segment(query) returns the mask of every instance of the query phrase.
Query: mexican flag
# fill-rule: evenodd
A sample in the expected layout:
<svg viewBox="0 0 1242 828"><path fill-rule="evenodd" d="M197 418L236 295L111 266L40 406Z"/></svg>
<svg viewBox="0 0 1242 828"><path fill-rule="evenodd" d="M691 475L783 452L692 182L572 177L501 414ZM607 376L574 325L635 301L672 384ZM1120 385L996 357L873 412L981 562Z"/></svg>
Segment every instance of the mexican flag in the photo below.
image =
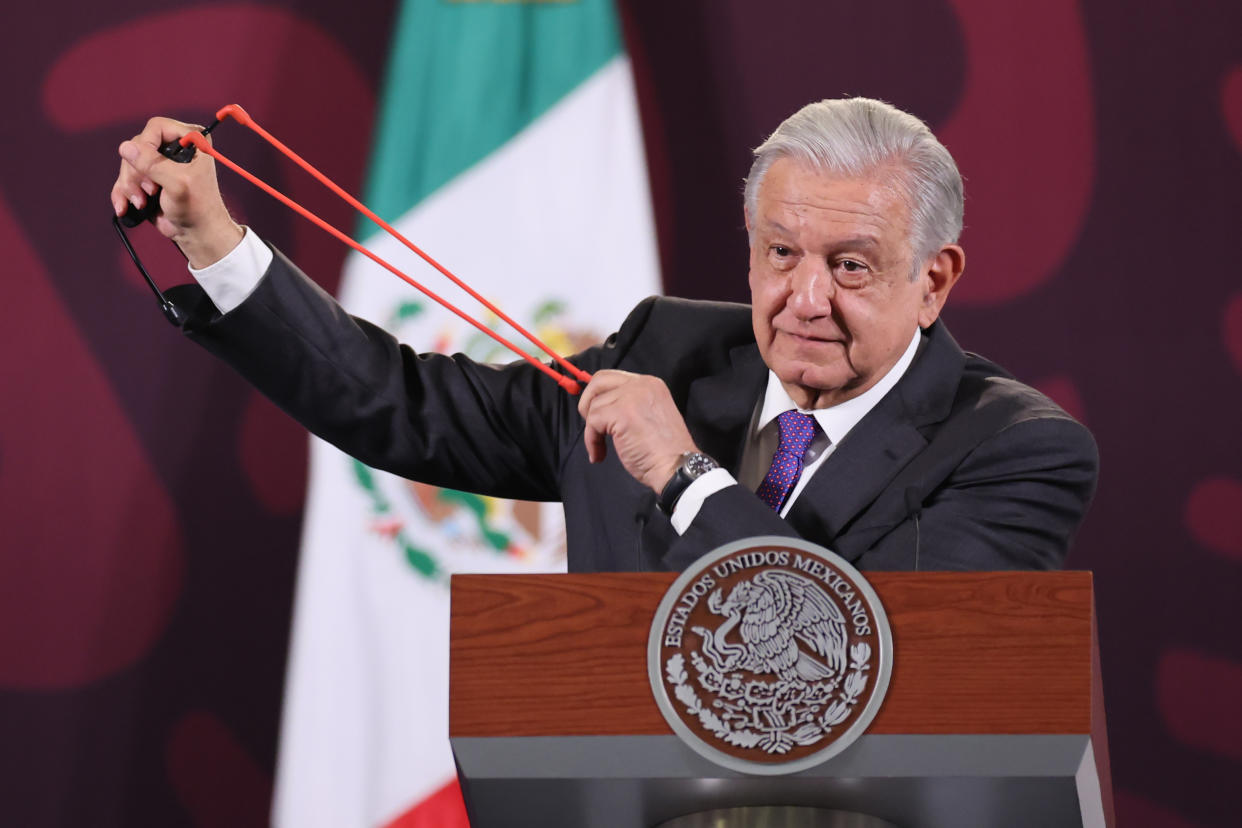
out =
<svg viewBox="0 0 1242 828"><path fill-rule="evenodd" d="M632 78L611 0L511 3L405 0L398 15L364 202L439 261L561 353L571 353L606 336L640 298L659 291L653 224ZM415 484L369 468L314 440L287 684L273 820L277 826L390 826L466 826L447 739L448 581L451 572L564 569L564 533L559 504L513 503ZM384 325L415 350L465 353L488 363L515 359L486 337L359 255L347 263L339 299L350 312ZM367 243L375 252L518 342L519 338L393 239L381 233Z"/></svg>

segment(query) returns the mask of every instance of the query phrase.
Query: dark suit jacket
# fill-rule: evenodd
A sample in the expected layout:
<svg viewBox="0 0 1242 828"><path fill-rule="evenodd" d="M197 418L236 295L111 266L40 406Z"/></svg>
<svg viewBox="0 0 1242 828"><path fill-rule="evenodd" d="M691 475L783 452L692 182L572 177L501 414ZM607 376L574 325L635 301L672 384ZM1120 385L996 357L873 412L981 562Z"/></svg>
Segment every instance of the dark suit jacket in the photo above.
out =
<svg viewBox="0 0 1242 828"><path fill-rule="evenodd" d="M637 483L611 454L603 464L588 464L576 400L526 363L488 367L458 355L416 354L364 320L353 319L279 253L267 275L243 305L221 317L195 285L176 289L172 298L192 310L186 334L224 359L308 429L368 464L423 482L503 497L564 501L571 571L678 569L725 542L755 535L798 535L833 549L861 569L979 569L1059 567L1094 491L1098 456L1090 433L1048 399L980 357L963 353L939 322L927 331L915 361L902 379L833 451L783 520L741 485L711 495L688 531L679 537L655 504L656 494ZM765 387L767 372L754 340L747 306L652 298L638 305L608 342L572 357L586 371L614 368L659 376L666 382L699 448L736 474L751 414Z"/></svg>

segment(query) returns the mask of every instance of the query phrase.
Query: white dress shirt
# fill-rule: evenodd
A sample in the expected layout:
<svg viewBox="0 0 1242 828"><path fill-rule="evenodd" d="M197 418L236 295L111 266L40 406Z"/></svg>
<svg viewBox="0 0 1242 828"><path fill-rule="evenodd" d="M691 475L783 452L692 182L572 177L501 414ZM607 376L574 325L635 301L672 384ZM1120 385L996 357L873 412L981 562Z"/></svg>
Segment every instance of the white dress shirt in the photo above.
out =
<svg viewBox="0 0 1242 828"><path fill-rule="evenodd" d="M273 260L273 252L249 228L243 227L244 235L236 247L220 260L202 269L189 268L190 272L222 315L240 305L258 285Z"/></svg>

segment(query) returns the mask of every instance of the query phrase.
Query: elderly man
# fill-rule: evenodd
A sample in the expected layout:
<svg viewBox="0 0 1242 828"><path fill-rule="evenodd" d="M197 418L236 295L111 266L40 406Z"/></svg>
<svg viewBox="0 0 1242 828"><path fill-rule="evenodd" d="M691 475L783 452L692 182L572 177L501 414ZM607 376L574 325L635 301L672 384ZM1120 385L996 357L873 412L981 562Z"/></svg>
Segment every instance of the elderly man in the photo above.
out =
<svg viewBox="0 0 1242 828"><path fill-rule="evenodd" d="M164 188L157 227L182 248L200 285L175 289L172 298L191 310L185 333L228 362L310 430L371 465L420 481L504 497L564 501L571 570L679 569L723 543L753 535L797 535L828 546L862 569L973 569L1048 568L1060 565L1094 491L1098 457L1090 434L1051 401L980 357L962 352L937 317L963 268L961 180L951 156L920 120L876 100L852 99L815 102L786 120L758 150L746 187L745 214L750 240L750 306L654 298L641 303L605 343L571 358L595 377L576 399L528 365L488 366L458 356L418 355L369 323L350 317L279 253L231 221L221 201L209 157L181 166L158 156L156 146L192 128L160 118L119 149L123 162L111 196L117 213Z"/></svg>

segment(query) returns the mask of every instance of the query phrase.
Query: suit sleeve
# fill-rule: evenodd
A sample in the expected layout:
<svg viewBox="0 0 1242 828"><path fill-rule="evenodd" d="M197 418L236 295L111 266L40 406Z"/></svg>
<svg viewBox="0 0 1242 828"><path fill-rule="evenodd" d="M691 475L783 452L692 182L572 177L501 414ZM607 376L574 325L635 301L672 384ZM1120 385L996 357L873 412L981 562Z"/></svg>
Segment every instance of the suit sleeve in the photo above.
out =
<svg viewBox="0 0 1242 828"><path fill-rule="evenodd" d="M735 484L712 494L705 499L698 513L685 532L672 540L662 563L670 569L683 570L703 555L724 544L744 538L763 535L798 537L798 532L752 492L740 484ZM827 546L832 545L823 538L806 538L812 542Z"/></svg>
<svg viewBox="0 0 1242 828"><path fill-rule="evenodd" d="M1094 493L1098 470L1098 450L1086 428L1066 417L1029 419L1013 424L983 441L963 459L943 484L919 497L917 508L875 539L861 532L858 542L868 545L860 556L861 565L868 569L977 570L1055 569L1062 566L1073 538L1086 513Z"/></svg>
<svg viewBox="0 0 1242 828"><path fill-rule="evenodd" d="M375 325L351 316L277 251L271 267L250 298L222 316L191 286L179 288L178 301L197 305L184 329L191 338L231 365L247 380L309 430L367 464L414 480L496 496L540 500L560 500L559 474L562 458L581 430L575 399L525 361L504 366L478 364L461 355L418 354ZM594 349L574 358L590 371L604 349Z"/></svg>
<svg viewBox="0 0 1242 828"><path fill-rule="evenodd" d="M1038 570L1059 568L1094 494L1099 458L1093 438L1084 427L1062 414L1058 416L1033 417L1009 424L982 440L944 475L920 474L892 486L835 538L805 537L810 541L825 545L863 570ZM671 568L683 568L699 556L727 542L754 535L799 536L798 531L742 486L732 486L708 497L688 530L672 544L665 561Z"/></svg>

